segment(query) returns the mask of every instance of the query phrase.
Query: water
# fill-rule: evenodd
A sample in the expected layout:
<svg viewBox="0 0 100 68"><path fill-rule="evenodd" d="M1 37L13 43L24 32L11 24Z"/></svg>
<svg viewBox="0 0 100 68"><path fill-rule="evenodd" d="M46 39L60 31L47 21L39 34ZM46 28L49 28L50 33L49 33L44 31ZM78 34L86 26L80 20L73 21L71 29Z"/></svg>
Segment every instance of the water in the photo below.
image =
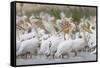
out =
<svg viewBox="0 0 100 68"><path fill-rule="evenodd" d="M96 59L96 54L90 54L85 52L81 52L78 56L75 56L71 55L70 58L67 58L66 56L63 58L54 59L50 57L48 58L46 58L46 57L42 55L40 56L41 55L36 56L32 56L32 59L24 59L18 58L16 63L18 64L16 65L24 65L37 64L41 64L52 63L56 63L69 62L74 62L87 61L95 61Z"/></svg>

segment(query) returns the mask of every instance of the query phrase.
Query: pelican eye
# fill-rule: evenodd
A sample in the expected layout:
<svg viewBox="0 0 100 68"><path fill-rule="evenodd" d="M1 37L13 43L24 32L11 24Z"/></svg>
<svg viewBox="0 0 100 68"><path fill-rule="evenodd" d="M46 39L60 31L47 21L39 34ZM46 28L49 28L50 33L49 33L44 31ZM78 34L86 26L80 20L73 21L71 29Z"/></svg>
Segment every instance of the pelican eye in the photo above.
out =
<svg viewBox="0 0 100 68"><path fill-rule="evenodd" d="M35 38L35 36L32 37Z"/></svg>
<svg viewBox="0 0 100 68"><path fill-rule="evenodd" d="M90 28L94 30L95 28L96 27L92 27Z"/></svg>
<svg viewBox="0 0 100 68"><path fill-rule="evenodd" d="M82 38L82 36L79 36L79 38Z"/></svg>
<svg viewBox="0 0 100 68"><path fill-rule="evenodd" d="M93 42L90 44L93 45Z"/></svg>

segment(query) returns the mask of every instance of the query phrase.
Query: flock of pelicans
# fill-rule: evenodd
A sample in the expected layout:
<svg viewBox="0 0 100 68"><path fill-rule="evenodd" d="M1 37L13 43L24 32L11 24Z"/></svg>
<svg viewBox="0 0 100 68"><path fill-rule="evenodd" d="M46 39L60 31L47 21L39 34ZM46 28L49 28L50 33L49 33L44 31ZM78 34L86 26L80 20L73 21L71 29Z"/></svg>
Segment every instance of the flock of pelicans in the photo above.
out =
<svg viewBox="0 0 100 68"><path fill-rule="evenodd" d="M39 15L39 18L34 16L33 14L29 17L25 15L21 16L17 16L16 19L16 27L17 32L16 37L17 37L16 42L16 56L19 57L29 59L27 58L32 58L33 55L37 56L42 55L47 57L47 58L51 56L53 58L64 58L66 55L68 59L69 57L70 59L71 54L70 56L71 52L72 54L73 52L76 57L79 53L84 52L89 52L89 54L96 54L96 16L90 16L90 18L81 18L79 24L74 24L78 22L73 22L71 17L69 18L68 19L62 11L60 15L61 18L60 19L56 19L54 16L50 16L48 13L44 13L42 11ZM36 23L40 22L39 23L39 24Z"/></svg>

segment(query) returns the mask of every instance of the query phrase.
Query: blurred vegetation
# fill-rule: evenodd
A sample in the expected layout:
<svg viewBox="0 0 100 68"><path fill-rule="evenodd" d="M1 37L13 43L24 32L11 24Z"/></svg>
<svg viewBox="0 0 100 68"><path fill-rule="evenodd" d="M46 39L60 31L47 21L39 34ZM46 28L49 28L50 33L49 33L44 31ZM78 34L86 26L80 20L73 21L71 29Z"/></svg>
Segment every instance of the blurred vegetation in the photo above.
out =
<svg viewBox="0 0 100 68"><path fill-rule="evenodd" d="M60 15L61 11L59 8L55 7L53 8L51 8L49 13L51 14L49 15L56 17L56 19L60 19Z"/></svg>
<svg viewBox="0 0 100 68"><path fill-rule="evenodd" d="M80 20L80 18L85 17L85 18L89 18L89 16L95 16L96 14L96 8L94 7L86 7L72 6L67 6L53 5L43 5L35 4L31 4L17 3L16 9L18 14L18 12L20 12L26 14L28 16L32 15L33 13L36 17L37 15L38 17L40 12L44 12L48 13L52 16L55 16L57 20L58 19L60 18L60 13L63 12L65 13L66 17L72 17L73 22L76 22L76 24L79 24Z"/></svg>
<svg viewBox="0 0 100 68"><path fill-rule="evenodd" d="M85 19L90 17L91 16L95 16L96 14L96 8L90 7L76 7L72 9L70 7L69 9L71 13L71 15L73 22L77 22L74 24L78 25L80 22L80 18L85 18Z"/></svg>

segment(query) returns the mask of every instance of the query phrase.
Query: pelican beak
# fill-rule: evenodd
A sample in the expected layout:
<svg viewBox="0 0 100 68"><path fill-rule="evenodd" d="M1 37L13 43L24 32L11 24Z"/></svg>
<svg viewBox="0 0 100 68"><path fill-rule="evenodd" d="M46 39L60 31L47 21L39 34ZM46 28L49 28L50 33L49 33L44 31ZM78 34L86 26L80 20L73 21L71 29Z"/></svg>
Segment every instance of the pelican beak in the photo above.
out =
<svg viewBox="0 0 100 68"><path fill-rule="evenodd" d="M87 32L92 33L92 31L88 28L83 29Z"/></svg>
<svg viewBox="0 0 100 68"><path fill-rule="evenodd" d="M92 32L89 28L88 31L89 33L93 33Z"/></svg>

